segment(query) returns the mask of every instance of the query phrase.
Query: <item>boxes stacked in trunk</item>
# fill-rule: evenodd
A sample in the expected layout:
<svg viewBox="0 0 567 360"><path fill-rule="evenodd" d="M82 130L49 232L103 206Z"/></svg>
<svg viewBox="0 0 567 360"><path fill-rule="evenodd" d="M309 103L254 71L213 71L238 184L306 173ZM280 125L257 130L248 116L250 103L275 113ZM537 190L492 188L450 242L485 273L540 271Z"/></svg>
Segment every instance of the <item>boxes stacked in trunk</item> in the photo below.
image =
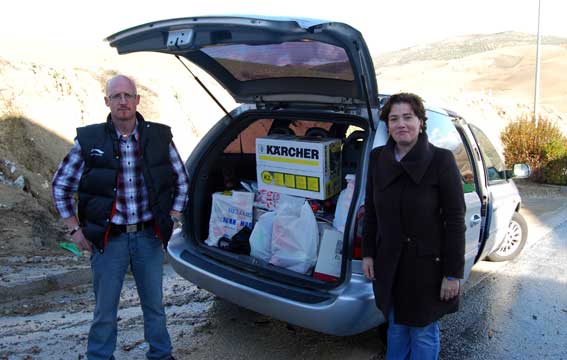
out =
<svg viewBox="0 0 567 360"><path fill-rule="evenodd" d="M252 190L254 194L254 205L251 204L250 192L217 193L213 195L213 210L209 226L209 237L206 242L209 246L218 246L218 239L229 238L239 232L244 226L248 226L247 221L253 214L252 231L249 240L251 250L249 255L273 265L308 275L327 281L337 281L341 274L343 232L338 230L330 224L337 195L341 190L342 181L341 172L341 148L342 144L340 139L299 137L283 135L261 137L256 139L256 158L257 188ZM322 212L327 218L325 223L321 221Z"/></svg>

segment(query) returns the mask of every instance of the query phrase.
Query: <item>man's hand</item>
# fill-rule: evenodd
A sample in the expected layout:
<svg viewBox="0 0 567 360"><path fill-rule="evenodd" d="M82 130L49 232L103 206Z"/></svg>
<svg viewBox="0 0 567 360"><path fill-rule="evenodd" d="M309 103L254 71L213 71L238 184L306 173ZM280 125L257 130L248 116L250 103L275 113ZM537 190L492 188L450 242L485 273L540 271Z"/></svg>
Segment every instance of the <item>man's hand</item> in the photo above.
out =
<svg viewBox="0 0 567 360"><path fill-rule="evenodd" d="M460 286L460 282L459 279L448 280L445 276L442 281L442 283L440 293L440 299L443 301L447 301L452 299L459 295Z"/></svg>
<svg viewBox="0 0 567 360"><path fill-rule="evenodd" d="M374 271L373 258L371 257L364 257L363 260L362 265L362 269L366 277L371 280L375 280Z"/></svg>
<svg viewBox="0 0 567 360"><path fill-rule="evenodd" d="M85 237L80 227L71 237L72 241L77 245L79 249L83 251L87 251L92 253L92 248L91 244ZM75 215L70 217L62 219L66 225L68 229L73 229L80 225Z"/></svg>
<svg viewBox="0 0 567 360"><path fill-rule="evenodd" d="M83 251L87 251L92 254L92 248L91 244L84 236L82 229L80 229L74 233L71 237L72 241L77 245L79 249Z"/></svg>

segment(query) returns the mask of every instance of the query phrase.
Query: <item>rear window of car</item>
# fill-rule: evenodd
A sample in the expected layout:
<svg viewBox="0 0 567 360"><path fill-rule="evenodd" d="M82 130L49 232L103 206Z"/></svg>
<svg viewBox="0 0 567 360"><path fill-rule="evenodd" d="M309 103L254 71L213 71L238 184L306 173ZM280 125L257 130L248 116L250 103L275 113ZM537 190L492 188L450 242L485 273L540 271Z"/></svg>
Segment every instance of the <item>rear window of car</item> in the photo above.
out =
<svg viewBox="0 0 567 360"><path fill-rule="evenodd" d="M350 81L354 80L353 72L347 55L343 48L317 41L307 40L303 41L285 42L278 44L250 45L240 44L215 46L203 48L202 52L213 58L219 63L237 79L241 81L275 78L303 77L312 78L324 78Z"/></svg>
<svg viewBox="0 0 567 360"><path fill-rule="evenodd" d="M298 136L306 136L314 129L320 129L328 132L332 125L332 122L319 121L297 120L293 121L277 119L259 119L251 124L243 131L224 149L224 153L231 153L256 154L256 139L259 137L264 137L269 135L271 129L275 134L276 130L286 130L284 131L277 131L280 135L283 133Z"/></svg>

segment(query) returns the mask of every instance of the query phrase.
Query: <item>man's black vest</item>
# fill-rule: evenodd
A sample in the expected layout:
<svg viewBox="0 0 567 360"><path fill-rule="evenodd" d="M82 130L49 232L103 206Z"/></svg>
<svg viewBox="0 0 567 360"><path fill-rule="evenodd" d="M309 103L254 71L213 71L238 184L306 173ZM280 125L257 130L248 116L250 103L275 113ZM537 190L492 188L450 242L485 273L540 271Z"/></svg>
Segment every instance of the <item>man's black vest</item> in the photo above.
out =
<svg viewBox="0 0 567 360"><path fill-rule="evenodd" d="M109 116L106 123L96 124L83 127L77 129L77 139L80 145L85 166L78 188L78 215L86 238L93 243L100 252L104 251L110 228L110 222L117 189L117 179L120 167L120 154L119 139ZM175 184L175 176L169 156L169 146L172 139L172 135L169 127L165 125L144 121L143 117L137 113L140 154L143 176L149 196L149 208L153 215L158 234L165 246L172 233L173 223L168 212L172 209Z"/></svg>

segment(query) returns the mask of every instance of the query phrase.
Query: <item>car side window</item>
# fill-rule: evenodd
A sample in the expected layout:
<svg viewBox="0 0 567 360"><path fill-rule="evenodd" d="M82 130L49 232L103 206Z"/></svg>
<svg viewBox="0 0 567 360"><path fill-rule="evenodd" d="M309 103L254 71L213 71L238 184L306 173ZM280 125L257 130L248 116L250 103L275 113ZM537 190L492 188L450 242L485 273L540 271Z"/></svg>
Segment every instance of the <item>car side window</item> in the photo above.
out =
<svg viewBox="0 0 567 360"><path fill-rule="evenodd" d="M470 156L463 141L461 136L449 117L439 113L433 112L427 112L427 132L430 142L436 146L450 150L454 156L459 170L461 174L461 179L464 193L467 193L476 191L475 179Z"/></svg>
<svg viewBox="0 0 567 360"><path fill-rule="evenodd" d="M479 128L469 123L469 126L476 140L481 152L487 171L487 176L489 185L506 180L505 173L505 165L498 152L489 139Z"/></svg>

